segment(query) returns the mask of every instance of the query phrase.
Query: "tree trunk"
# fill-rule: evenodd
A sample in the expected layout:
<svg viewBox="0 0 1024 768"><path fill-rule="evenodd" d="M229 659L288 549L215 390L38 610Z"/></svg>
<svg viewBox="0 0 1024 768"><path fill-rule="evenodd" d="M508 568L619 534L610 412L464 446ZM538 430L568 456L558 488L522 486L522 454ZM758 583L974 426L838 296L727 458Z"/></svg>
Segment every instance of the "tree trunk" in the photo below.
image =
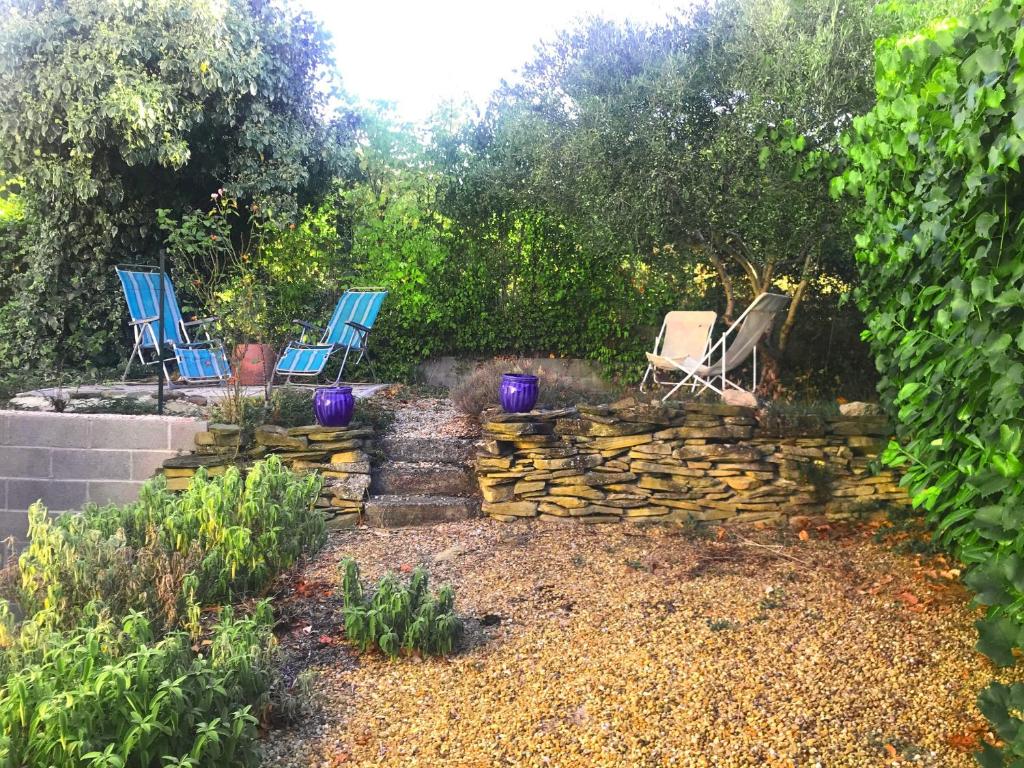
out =
<svg viewBox="0 0 1024 768"><path fill-rule="evenodd" d="M778 353L767 344L763 342L758 345L758 358L760 378L755 394L760 397L769 400L777 400L781 395L783 391L779 372L780 368Z"/></svg>
<svg viewBox="0 0 1024 768"><path fill-rule="evenodd" d="M734 316L735 306L735 298L732 280L721 259L709 249L708 254L711 261L718 273L725 295L726 301L726 305L724 313L724 319L726 323L731 324Z"/></svg>
<svg viewBox="0 0 1024 768"><path fill-rule="evenodd" d="M784 353L792 330L795 324L798 308L809 284L809 281L813 267L813 248L808 248L804 261L801 274L801 279L794 293L788 309L787 315L780 331L779 342L778 346L780 353Z"/></svg>

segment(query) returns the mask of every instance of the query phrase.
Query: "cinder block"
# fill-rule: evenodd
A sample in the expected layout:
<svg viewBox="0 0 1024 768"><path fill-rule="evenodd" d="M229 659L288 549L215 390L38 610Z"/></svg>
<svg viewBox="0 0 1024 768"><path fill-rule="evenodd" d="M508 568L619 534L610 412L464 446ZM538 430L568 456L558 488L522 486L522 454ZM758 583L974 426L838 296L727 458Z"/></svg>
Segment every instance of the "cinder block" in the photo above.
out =
<svg viewBox="0 0 1024 768"><path fill-rule="evenodd" d="M132 450L106 450L97 448L88 450L76 449L53 449L51 453L52 469L52 477L59 480L68 479L97 479L130 480L132 469Z"/></svg>
<svg viewBox="0 0 1024 768"><path fill-rule="evenodd" d="M89 443L89 425L91 419L90 415L53 413L21 412L8 412L7 434L5 440L6 444L16 446L61 447L87 447Z"/></svg>
<svg viewBox="0 0 1024 768"><path fill-rule="evenodd" d="M4 509L0 509L0 541L9 537L14 537L16 542L23 542L27 539L28 525L28 517L26 511L20 511Z"/></svg>
<svg viewBox="0 0 1024 768"><path fill-rule="evenodd" d="M0 476L11 478L49 478L51 474L51 448L41 448L6 446L0 446Z"/></svg>
<svg viewBox="0 0 1024 768"><path fill-rule="evenodd" d="M178 455L176 451L132 451L132 463L130 479L136 481L144 481L152 477L162 465L163 461Z"/></svg>
<svg viewBox="0 0 1024 768"><path fill-rule="evenodd" d="M61 481L30 479L7 479L7 505L9 510L20 511L27 510L32 503L40 499L49 510L57 511L80 510L87 501L87 483L83 481Z"/></svg>
<svg viewBox="0 0 1024 768"><path fill-rule="evenodd" d="M125 504L136 501L142 482L99 480L88 481L88 501L99 505L114 504Z"/></svg>
<svg viewBox="0 0 1024 768"><path fill-rule="evenodd" d="M168 425L165 419L157 417L147 417L108 416L94 419L90 422L90 448L166 450L168 445Z"/></svg>
<svg viewBox="0 0 1024 768"><path fill-rule="evenodd" d="M9 422L10 414L0 410L0 445L7 445L8 424ZM1 510L4 507L0 507Z"/></svg>
<svg viewBox="0 0 1024 768"><path fill-rule="evenodd" d="M203 420L182 418L177 418L170 421L169 426L169 442L167 446L172 451L186 452L192 450L195 446L195 435L207 430L207 422Z"/></svg>

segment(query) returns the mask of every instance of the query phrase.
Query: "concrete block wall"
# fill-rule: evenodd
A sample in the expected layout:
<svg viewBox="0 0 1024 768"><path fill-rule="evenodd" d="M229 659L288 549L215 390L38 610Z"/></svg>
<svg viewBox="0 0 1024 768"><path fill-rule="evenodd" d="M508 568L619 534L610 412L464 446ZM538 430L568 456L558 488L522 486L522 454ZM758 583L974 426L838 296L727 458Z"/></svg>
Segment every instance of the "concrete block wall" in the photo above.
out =
<svg viewBox="0 0 1024 768"><path fill-rule="evenodd" d="M125 503L135 499L142 484L159 469L164 461L193 447L196 434L207 429L204 421L181 417L131 416L112 414L74 414L20 411L0 411L0 538L12 536L21 541L27 530L27 508L39 499L52 511L79 510L87 503Z"/></svg>

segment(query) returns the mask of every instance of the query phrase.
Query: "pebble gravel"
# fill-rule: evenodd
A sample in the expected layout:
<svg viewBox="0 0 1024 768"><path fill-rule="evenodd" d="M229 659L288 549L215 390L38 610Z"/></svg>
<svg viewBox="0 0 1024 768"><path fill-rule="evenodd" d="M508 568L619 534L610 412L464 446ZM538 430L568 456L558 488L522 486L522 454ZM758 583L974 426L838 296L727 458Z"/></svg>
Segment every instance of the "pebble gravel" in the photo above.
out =
<svg viewBox="0 0 1024 768"><path fill-rule="evenodd" d="M344 643L340 617L329 614L304 632L330 646L334 655L312 661L315 714L299 725L265 734L265 765L292 768L355 766L676 766L692 768L918 766L968 768L986 727L974 704L979 689L1000 674L974 649L976 613L956 579L933 579L918 559L893 553L860 528L812 533L721 530L718 536L623 524L582 528L538 521L511 524L476 520L389 531L362 528L333 533L329 546L298 576L307 583L337 585L337 564L345 555L357 558L367 580L422 564L435 584L453 583L466 628L463 646L452 658L387 660L376 654L358 655Z"/></svg>

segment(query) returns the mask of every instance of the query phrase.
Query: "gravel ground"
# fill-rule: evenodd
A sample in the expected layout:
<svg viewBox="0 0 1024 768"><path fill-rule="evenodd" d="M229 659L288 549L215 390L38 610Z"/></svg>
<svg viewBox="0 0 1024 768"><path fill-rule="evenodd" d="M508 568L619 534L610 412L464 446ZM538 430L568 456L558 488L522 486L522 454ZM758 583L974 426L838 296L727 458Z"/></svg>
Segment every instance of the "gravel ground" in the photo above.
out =
<svg viewBox="0 0 1024 768"><path fill-rule="evenodd" d="M973 699L996 672L974 649L974 616L953 574L874 544L867 529L813 531L807 539L765 531L734 531L709 540L690 533L623 525L589 528L537 522L509 525L484 520L392 531L360 529L335 533L325 551L304 570L290 610L301 615L304 601L316 604L310 623L283 637L283 646L308 661L315 673L316 715L298 726L266 736L267 766L844 766L906 765L947 767L974 766L971 751L985 732ZM457 586L456 608L468 621L465 647L450 659L388 661L374 654L358 657L341 640L340 618L322 607L333 602L337 561L355 555L367 579L422 563L436 585L446 581Z"/></svg>
<svg viewBox="0 0 1024 768"><path fill-rule="evenodd" d="M480 431L479 423L457 410L449 398L423 397L408 393L405 388L397 387L395 393L386 392L378 398L378 402L389 403L394 411L394 419L388 431L389 434L408 438L428 438L443 437L472 438L479 437Z"/></svg>

